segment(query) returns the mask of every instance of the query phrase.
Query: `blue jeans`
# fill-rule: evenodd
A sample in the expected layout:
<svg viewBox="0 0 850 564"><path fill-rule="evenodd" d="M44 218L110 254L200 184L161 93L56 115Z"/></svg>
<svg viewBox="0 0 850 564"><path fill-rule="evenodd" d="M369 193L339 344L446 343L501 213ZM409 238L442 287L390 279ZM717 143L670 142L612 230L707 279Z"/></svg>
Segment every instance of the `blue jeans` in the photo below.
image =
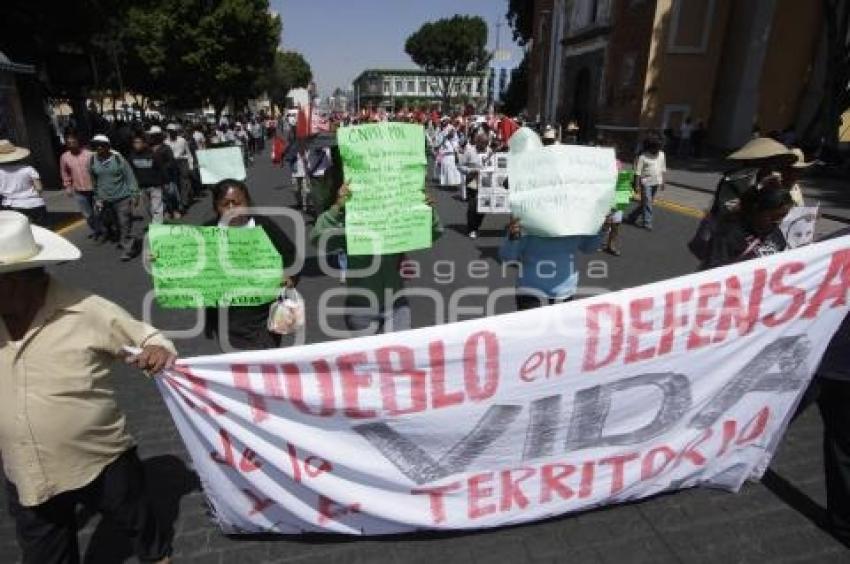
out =
<svg viewBox="0 0 850 564"><path fill-rule="evenodd" d="M643 225L647 227L651 227L653 218L653 207L654 199L658 190L658 185L648 186L641 185L641 220Z"/></svg>

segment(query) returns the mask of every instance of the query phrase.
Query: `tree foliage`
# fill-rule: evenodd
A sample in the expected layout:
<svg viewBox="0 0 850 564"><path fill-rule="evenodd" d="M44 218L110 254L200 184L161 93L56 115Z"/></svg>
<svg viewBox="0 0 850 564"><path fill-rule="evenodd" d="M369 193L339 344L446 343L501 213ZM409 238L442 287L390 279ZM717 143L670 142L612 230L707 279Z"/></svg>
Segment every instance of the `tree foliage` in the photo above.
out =
<svg viewBox="0 0 850 564"><path fill-rule="evenodd" d="M456 15L452 18L426 23L408 38L405 45L405 51L416 64L432 75L438 78L438 91L441 95L445 106L449 106L452 91L459 77L482 73L486 68L492 56L486 49L488 31L486 22L481 17Z"/></svg>
<svg viewBox="0 0 850 564"><path fill-rule="evenodd" d="M267 93L271 102L280 109L285 108L287 95L289 91L295 88L307 87L312 79L312 71L310 66L301 54L293 51L277 51L275 55L273 65L269 72L260 77L259 87Z"/></svg>
<svg viewBox="0 0 850 564"><path fill-rule="evenodd" d="M70 51L95 69L74 95L108 91L120 95L128 91L144 97L157 99L177 108L197 107L208 100L219 112L230 99L238 106L258 93L258 79L272 68L280 38L281 26L280 18L269 11L269 0L83 0L62 3L45 0L13 0L3 7L7 12L0 20L0 48L19 60L44 66L57 53Z"/></svg>
<svg viewBox="0 0 850 564"><path fill-rule="evenodd" d="M533 38L533 22L534 0L509 0L508 7L508 11L506 15L507 20L513 31L513 38L520 46L524 46Z"/></svg>

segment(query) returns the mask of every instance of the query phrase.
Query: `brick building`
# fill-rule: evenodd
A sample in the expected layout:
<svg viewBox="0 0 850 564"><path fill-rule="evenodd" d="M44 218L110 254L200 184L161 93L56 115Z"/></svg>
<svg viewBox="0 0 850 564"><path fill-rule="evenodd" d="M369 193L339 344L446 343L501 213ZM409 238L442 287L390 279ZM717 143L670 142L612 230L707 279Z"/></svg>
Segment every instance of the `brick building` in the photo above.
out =
<svg viewBox="0 0 850 564"><path fill-rule="evenodd" d="M794 127L800 132L811 118L818 99L818 59L823 48L821 3L792 0L626 0L536 0L533 55L528 107L545 120L563 125L573 121L580 127L579 140L589 141L601 132L629 146L648 131L669 129L675 133L686 118L705 123L708 143L725 149L743 145L756 125L764 132Z"/></svg>

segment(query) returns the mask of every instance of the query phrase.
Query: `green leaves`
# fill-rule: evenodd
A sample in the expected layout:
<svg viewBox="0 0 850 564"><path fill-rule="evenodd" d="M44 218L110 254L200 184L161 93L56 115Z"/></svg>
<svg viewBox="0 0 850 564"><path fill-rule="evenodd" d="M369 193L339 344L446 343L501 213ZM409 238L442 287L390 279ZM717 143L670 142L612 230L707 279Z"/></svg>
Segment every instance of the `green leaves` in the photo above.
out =
<svg viewBox="0 0 850 564"><path fill-rule="evenodd" d="M288 93L292 88L306 87L312 79L312 72L309 65L301 54L293 51L276 51L274 61L271 70L261 76L259 80L258 87L266 92L273 103L281 108L285 107L285 100Z"/></svg>
<svg viewBox="0 0 850 564"><path fill-rule="evenodd" d="M452 80L459 76L479 73L485 70L491 58L491 54L486 49L488 32L486 22L479 17L457 15L449 19L443 19L425 24L406 40L405 51L415 63L431 74L443 77L439 82L444 99L448 101Z"/></svg>

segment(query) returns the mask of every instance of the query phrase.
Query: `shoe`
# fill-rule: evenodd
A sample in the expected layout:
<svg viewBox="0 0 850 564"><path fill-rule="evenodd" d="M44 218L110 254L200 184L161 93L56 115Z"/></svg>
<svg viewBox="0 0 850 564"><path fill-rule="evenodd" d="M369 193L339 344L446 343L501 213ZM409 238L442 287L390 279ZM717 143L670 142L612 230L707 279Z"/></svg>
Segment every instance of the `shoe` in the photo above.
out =
<svg viewBox="0 0 850 564"><path fill-rule="evenodd" d="M472 239L477 239L478 237L478 232L476 231L472 231L469 233L469 237Z"/></svg>
<svg viewBox="0 0 850 564"><path fill-rule="evenodd" d="M613 256L617 257L621 256L621 252L618 249L610 247L608 247L604 249L604 253L605 252Z"/></svg>
<svg viewBox="0 0 850 564"><path fill-rule="evenodd" d="M652 225L643 225L643 228L648 231L653 231L653 229Z"/></svg>
<svg viewBox="0 0 850 564"><path fill-rule="evenodd" d="M176 211L172 214L173 219L177 220L181 219L182 215L180 212Z"/></svg>
<svg viewBox="0 0 850 564"><path fill-rule="evenodd" d="M120 256L120 260L123 262L127 262L133 259L133 253L130 251L126 251Z"/></svg>

